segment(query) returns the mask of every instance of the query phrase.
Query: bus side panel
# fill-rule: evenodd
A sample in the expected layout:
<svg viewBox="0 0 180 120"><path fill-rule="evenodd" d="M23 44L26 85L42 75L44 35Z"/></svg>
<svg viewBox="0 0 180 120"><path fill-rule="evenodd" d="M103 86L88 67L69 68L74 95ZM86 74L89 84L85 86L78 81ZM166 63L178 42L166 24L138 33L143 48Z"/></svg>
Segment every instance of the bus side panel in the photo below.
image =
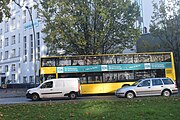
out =
<svg viewBox="0 0 180 120"><path fill-rule="evenodd" d="M170 79L176 80L175 73L174 74L175 71L171 68L166 68L165 71L167 79L168 78L172 78Z"/></svg>
<svg viewBox="0 0 180 120"><path fill-rule="evenodd" d="M100 84L81 84L81 94L96 94L103 93L103 84L102 83Z"/></svg>
<svg viewBox="0 0 180 120"><path fill-rule="evenodd" d="M172 68L172 73L173 71L172 76L173 76L172 79L175 80L176 80L176 73L175 68L174 57L173 52L171 52L171 56Z"/></svg>
<svg viewBox="0 0 180 120"><path fill-rule="evenodd" d="M41 67L41 74L51 74L56 73L56 67Z"/></svg>
<svg viewBox="0 0 180 120"><path fill-rule="evenodd" d="M81 84L81 94L94 94L109 93L113 93L119 88L121 88L124 84L128 84L130 85L134 83L132 82L119 82L117 83L108 83L94 84Z"/></svg>
<svg viewBox="0 0 180 120"><path fill-rule="evenodd" d="M120 82L116 83L104 83L103 85L104 89L103 87L103 93L114 93L117 89L122 87L124 85L130 85L134 82Z"/></svg>

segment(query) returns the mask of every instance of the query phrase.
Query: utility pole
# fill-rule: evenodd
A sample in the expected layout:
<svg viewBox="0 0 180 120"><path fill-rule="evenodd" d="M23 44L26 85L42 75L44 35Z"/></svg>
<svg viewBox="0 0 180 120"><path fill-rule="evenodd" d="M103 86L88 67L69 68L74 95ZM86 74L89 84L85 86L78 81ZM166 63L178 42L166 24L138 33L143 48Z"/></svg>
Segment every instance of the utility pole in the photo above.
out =
<svg viewBox="0 0 180 120"><path fill-rule="evenodd" d="M34 22L32 16L32 14L28 6L26 6L24 7L28 10L32 24L33 34L34 38L33 43L33 54L34 58L33 56L34 70L34 79L36 85L36 68L37 70L36 65L36 40L35 33Z"/></svg>

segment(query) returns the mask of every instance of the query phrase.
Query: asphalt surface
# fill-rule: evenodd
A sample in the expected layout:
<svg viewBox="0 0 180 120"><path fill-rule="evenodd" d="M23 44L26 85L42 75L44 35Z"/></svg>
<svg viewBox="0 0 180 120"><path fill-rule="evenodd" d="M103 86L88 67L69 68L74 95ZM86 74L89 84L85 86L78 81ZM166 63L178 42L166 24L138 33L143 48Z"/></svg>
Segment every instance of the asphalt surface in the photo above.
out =
<svg viewBox="0 0 180 120"><path fill-rule="evenodd" d="M27 89L23 88L13 88L15 89L11 88L12 89L8 88L9 89L5 88L7 89L0 89L0 98L8 98L21 97L25 97L26 95L26 93ZM180 94L180 88L179 90L179 96Z"/></svg>
<svg viewBox="0 0 180 120"><path fill-rule="evenodd" d="M16 104L21 103L19 104L26 103L28 104L31 103L29 104L34 103L38 103L53 102L62 102L60 103L67 102L75 102L89 100L87 101L92 100L120 100L125 99L127 98L122 98L122 99L117 97L114 95L106 95L102 96L82 96L75 98L77 99L71 100L70 99L66 97L53 99L44 99L37 101L33 101L30 99L25 98L27 97L21 97L5 98L0 98L0 105L3 104Z"/></svg>
<svg viewBox="0 0 180 120"><path fill-rule="evenodd" d="M0 89L0 104L9 104L26 103L31 103L48 102L65 102L69 101L68 102L72 101L72 100L67 99L69 98L47 99L39 101L33 101L29 99L28 100L25 96L26 94L26 90L28 89L21 89L17 88L19 89ZM116 97L116 96L112 94L113 95L84 95L79 97L75 100L73 100L74 101L89 100L122 100L127 98L121 98L121 99ZM180 96L180 91L179 89L179 94L172 95L175 96Z"/></svg>

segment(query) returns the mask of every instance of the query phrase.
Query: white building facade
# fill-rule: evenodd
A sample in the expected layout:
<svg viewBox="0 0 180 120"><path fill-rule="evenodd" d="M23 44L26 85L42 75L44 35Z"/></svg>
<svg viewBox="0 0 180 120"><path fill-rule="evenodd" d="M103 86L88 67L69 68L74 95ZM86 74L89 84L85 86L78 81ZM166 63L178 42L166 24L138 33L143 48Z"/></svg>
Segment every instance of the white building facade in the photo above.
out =
<svg viewBox="0 0 180 120"><path fill-rule="evenodd" d="M33 5L36 4L33 0L16 0L16 1L20 6L11 1L10 5L11 7L11 18L8 19L6 18L3 19L3 22L0 23L0 73L5 73L6 77L6 83L33 83L38 83L39 69L39 61L40 56L46 55L45 45L44 44L42 39L42 35L41 31L43 27L43 23L40 22L38 14L38 10L33 8ZM36 62L33 61L33 54L34 50L35 50L33 45L34 43L34 35L35 33L36 54ZM29 13L31 13L34 24L35 31L33 33L33 30L31 18ZM35 65L36 67L36 75L37 81L35 82L34 79L35 74L34 71ZM28 10L26 7L24 6L28 6Z"/></svg>

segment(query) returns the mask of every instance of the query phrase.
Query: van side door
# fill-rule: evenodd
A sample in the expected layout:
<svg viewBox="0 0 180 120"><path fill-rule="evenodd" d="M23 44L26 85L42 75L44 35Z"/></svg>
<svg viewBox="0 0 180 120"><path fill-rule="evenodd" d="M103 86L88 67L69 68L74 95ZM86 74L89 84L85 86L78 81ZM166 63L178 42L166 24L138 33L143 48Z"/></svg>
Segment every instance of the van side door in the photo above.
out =
<svg viewBox="0 0 180 120"><path fill-rule="evenodd" d="M45 82L45 83L41 85L39 91L40 89L40 94L42 95L40 95L42 99L43 98L52 98L53 96L53 81L48 81L50 82Z"/></svg>
<svg viewBox="0 0 180 120"><path fill-rule="evenodd" d="M52 94L54 98L64 97L64 93L63 95L64 92L63 92L65 89L64 84L64 80L58 80L54 82L53 93L54 94Z"/></svg>

